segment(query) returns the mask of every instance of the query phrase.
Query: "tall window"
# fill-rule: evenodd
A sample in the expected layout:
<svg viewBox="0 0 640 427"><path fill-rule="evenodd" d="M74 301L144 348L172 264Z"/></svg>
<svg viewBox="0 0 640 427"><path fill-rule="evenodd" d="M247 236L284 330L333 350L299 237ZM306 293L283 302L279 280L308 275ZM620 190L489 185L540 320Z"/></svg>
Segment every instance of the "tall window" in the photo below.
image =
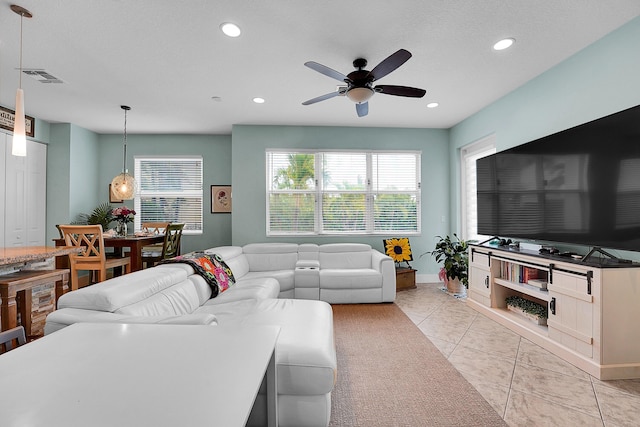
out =
<svg viewBox="0 0 640 427"><path fill-rule="evenodd" d="M191 157L135 157L135 177L138 184L138 190L135 197L135 209L138 214L135 217L135 228L140 230L142 222L178 222L185 223L183 234L202 234L203 224L203 178L202 157L198 156Z"/></svg>
<svg viewBox="0 0 640 427"><path fill-rule="evenodd" d="M267 168L267 235L346 234L380 234L401 233L405 235L418 234L420 230L420 153L411 151L384 152L380 151L355 152L337 151L284 151L270 150L266 152Z"/></svg>
<svg viewBox="0 0 640 427"><path fill-rule="evenodd" d="M477 229L477 207L476 160L492 154L496 152L495 143L495 135L490 135L461 149L461 181L462 229L462 238L466 240L482 240L492 236L483 236L478 234Z"/></svg>

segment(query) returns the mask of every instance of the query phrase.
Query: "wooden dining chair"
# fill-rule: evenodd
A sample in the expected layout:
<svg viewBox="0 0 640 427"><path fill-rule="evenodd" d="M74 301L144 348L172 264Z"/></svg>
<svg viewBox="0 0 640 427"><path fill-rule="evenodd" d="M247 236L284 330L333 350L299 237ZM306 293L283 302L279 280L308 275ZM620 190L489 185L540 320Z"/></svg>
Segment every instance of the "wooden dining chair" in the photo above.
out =
<svg viewBox="0 0 640 427"><path fill-rule="evenodd" d="M71 246L82 247L84 251L77 254L69 254L69 260L71 275L71 290L77 290L79 281L78 271L82 270L95 271L97 274L96 282L101 282L107 279L106 270L118 267L123 267L126 273L131 273L131 261L129 257L111 258L106 257L102 225L59 225L64 235L66 245Z"/></svg>
<svg viewBox="0 0 640 427"><path fill-rule="evenodd" d="M17 345L20 346L26 344L25 330L23 326L18 326L7 330L0 332L0 353L7 352L13 348L13 344L14 340L17 340Z"/></svg>
<svg viewBox="0 0 640 427"><path fill-rule="evenodd" d="M165 229L165 234L164 241L160 250L158 251L145 251L143 247L142 256L142 263L147 267L152 267L158 262L164 259L172 258L180 254L180 246L182 233L185 223L169 223Z"/></svg>
<svg viewBox="0 0 640 427"><path fill-rule="evenodd" d="M141 231L148 234L163 234L170 222L143 222L141 225ZM162 249L163 243L156 243L143 247L142 252L160 252Z"/></svg>

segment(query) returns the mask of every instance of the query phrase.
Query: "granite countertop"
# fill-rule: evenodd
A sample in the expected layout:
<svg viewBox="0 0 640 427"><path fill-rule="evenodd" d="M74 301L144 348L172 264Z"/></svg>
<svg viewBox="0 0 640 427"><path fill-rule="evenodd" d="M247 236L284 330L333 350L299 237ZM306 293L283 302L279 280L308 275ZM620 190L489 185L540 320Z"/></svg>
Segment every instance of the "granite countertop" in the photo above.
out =
<svg viewBox="0 0 640 427"><path fill-rule="evenodd" d="M43 261L53 257L67 255L70 253L79 252L84 249L70 246L51 247L43 246L24 246L22 247L4 247L0 248L0 266L37 261Z"/></svg>

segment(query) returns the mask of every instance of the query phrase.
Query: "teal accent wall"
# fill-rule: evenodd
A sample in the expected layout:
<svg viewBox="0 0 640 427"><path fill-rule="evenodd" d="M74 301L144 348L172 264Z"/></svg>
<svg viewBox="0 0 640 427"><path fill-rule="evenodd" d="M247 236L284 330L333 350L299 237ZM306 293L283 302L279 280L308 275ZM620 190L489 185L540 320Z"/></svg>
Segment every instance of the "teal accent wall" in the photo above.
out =
<svg viewBox="0 0 640 427"><path fill-rule="evenodd" d="M401 149L422 151L422 214L421 218L422 236L409 236L414 255L431 250L435 242L435 236L445 234L449 228L449 197L448 130L434 129L331 127L269 126L235 125L232 131L232 182L233 188L232 241L234 245L242 245L253 242L307 242L318 243L351 242L366 243L379 250L383 251L382 238L405 237L396 235L356 236L322 236L287 238L266 236L266 149L319 149L370 150ZM411 265L423 272L436 272L436 266L428 256L414 261Z"/></svg>
<svg viewBox="0 0 640 427"><path fill-rule="evenodd" d="M204 201L203 210L203 235L182 235L182 253L231 244L231 214L211 214L211 198L210 185L230 185L232 164L231 157L231 135L134 135L128 134L127 139L127 169L133 174L135 165L134 160L135 156L170 156L199 155L203 158ZM108 187L114 176L122 171L123 163L123 135L105 134L98 136L98 166L97 173L99 202L108 201ZM133 209L133 199L122 204L114 204L114 207L126 205Z"/></svg>
<svg viewBox="0 0 640 427"><path fill-rule="evenodd" d="M453 231L460 230L460 148L495 132L497 149L500 151L610 114L640 104L640 18L636 18L624 26L596 42L492 104L452 128L450 135L450 146L451 206ZM631 257L640 258L640 254L634 253ZM619 251L622 257L630 256Z"/></svg>
<svg viewBox="0 0 640 427"><path fill-rule="evenodd" d="M50 139L47 150L47 223L46 241L50 243L52 239L59 237L55 224L67 224L75 219L78 213L89 212L97 205L99 200L98 191L98 177L96 173L99 164L98 149L98 135L81 127L68 124L50 124Z"/></svg>

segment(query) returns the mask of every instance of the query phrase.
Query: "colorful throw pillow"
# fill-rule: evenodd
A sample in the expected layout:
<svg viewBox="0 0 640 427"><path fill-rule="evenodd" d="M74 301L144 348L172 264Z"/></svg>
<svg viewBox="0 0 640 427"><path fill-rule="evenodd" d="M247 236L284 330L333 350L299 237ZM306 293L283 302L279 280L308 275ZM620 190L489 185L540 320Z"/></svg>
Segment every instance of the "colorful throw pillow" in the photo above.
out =
<svg viewBox="0 0 640 427"><path fill-rule="evenodd" d="M231 270L222 258L217 254L205 254L202 252L193 252L161 261L162 264L169 263L185 263L191 265L194 269L196 273L203 277L212 289L212 298L225 291L231 286L235 284L235 278Z"/></svg>

